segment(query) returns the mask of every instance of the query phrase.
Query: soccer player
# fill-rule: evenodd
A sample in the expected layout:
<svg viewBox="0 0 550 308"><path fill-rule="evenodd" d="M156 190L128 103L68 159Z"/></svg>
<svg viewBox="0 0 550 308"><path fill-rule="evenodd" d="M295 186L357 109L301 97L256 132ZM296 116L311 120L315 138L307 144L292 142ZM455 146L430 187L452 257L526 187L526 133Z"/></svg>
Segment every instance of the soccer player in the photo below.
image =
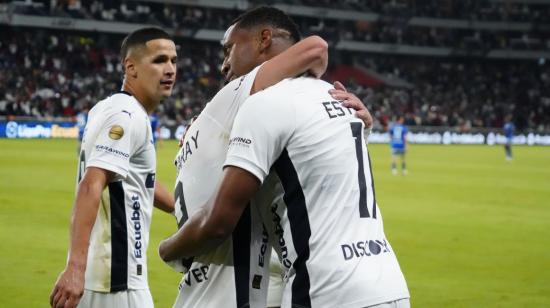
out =
<svg viewBox="0 0 550 308"><path fill-rule="evenodd" d="M147 281L147 250L153 203L158 208L169 213L173 211L173 198L164 187L155 184L156 157L151 128L148 115L158 106L162 99L171 95L176 76L176 51L175 44L167 33L157 28L144 28L128 34L121 45L121 58L124 69L124 79L121 91L97 103L89 112L87 128L83 139L77 181L78 185L71 221L69 253L66 268L60 275L50 296L51 307L154 307Z"/></svg>
<svg viewBox="0 0 550 308"><path fill-rule="evenodd" d="M310 37L298 42L299 36L296 27L282 11L270 8L260 8L245 16L244 23L251 18L262 20L262 27L255 27L253 31L238 24L233 24L228 30L222 41L225 54L225 59L222 70L229 83L220 90L188 129L175 162L178 170L178 175L175 189L176 203L176 216L181 227L188 215L197 211L215 192L215 183L220 181L229 143L229 136L235 116L242 103L252 94L285 78L297 75L307 71L318 77L324 73L327 63L327 44L320 37ZM249 211L246 217L230 239L213 252L187 260L184 268L179 259L175 262L180 271L187 271L180 284L180 291L174 307L241 307L246 304L255 307L265 307L265 293L267 289L269 258L268 244L263 237L263 227L256 213ZM249 280L254 280L255 288L249 292ZM248 56L242 56L242 52L249 52Z"/></svg>
<svg viewBox="0 0 550 308"><path fill-rule="evenodd" d="M408 131L407 126L404 125L404 117L400 115L397 119L396 123L391 126L389 130L392 161L391 167L393 176L397 174L397 157L399 156L401 163L401 170L403 175L407 175L406 163L405 159L407 143L407 135Z"/></svg>
<svg viewBox="0 0 550 308"><path fill-rule="evenodd" d="M176 216L180 226L215 193L215 184L222 178L222 169L229 143L229 135L236 113L246 98L252 94L287 77L293 76L307 71L316 77L322 75L326 69L327 57L327 45L320 37L309 37L297 43L299 36L297 28L287 15L278 9L262 7L245 13L229 28L223 40L225 58L222 71L229 83L217 94L188 129L176 159L178 174L176 185ZM178 271L186 272L180 284L180 291L174 307L241 307L246 304L255 307L266 307L265 296L270 250L266 233L255 209L251 206L230 238L214 251L183 262L178 259L169 261Z"/></svg>
<svg viewBox="0 0 550 308"><path fill-rule="evenodd" d="M204 207L192 214L177 233L160 244L159 253L166 260L196 256L214 249L225 241L241 223L241 217L255 205L262 216L268 230L277 229L278 253L283 265L286 280L282 307L364 307L390 303L396 307L409 307L409 295L405 280L391 246L384 233L381 213L376 202L370 160L363 136L364 124L356 118L353 110L344 106L341 101L352 100L352 94L332 89L329 83L308 77L285 80L250 97L239 110L230 137L229 151L225 163L222 181L218 185L215 194ZM272 202L249 203L257 193L263 193L264 189L280 191L281 195Z"/></svg>
<svg viewBox="0 0 550 308"><path fill-rule="evenodd" d="M504 145L505 150L506 160L510 161L513 159L512 154L512 144L515 131L515 126L512 121L512 116L508 115L505 120L505 125L504 123L503 129L506 140L505 144Z"/></svg>

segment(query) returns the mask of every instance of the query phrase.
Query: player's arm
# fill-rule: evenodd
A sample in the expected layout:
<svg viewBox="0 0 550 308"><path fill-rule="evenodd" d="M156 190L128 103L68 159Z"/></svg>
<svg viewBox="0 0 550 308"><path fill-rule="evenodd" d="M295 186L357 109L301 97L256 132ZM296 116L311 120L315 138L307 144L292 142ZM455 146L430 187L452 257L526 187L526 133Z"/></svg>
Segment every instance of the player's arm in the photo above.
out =
<svg viewBox="0 0 550 308"><path fill-rule="evenodd" d="M335 89L328 90L329 92L334 99L342 101L343 106L354 109L356 112L356 117L360 119L364 122L365 126L365 132L364 137L366 141L372 129L374 123L373 118L368 110L361 100L357 96L352 93L348 92L343 84L338 81L337 80L334 84Z"/></svg>
<svg viewBox="0 0 550 308"><path fill-rule="evenodd" d="M222 181L214 197L203 207L193 215L190 218L175 234L161 242L159 249L159 254L162 259L167 262L186 257L190 257L202 254L218 246L231 235L249 201L260 186L260 182L256 176L240 168L230 166L224 169L224 173Z"/></svg>
<svg viewBox="0 0 550 308"><path fill-rule="evenodd" d="M250 200L268 174L271 167L282 152L286 143L294 131L295 127L295 103L259 93L251 96L238 112L229 140L237 140L230 144L222 179L214 195L204 207L193 215L189 219L176 234L162 242L159 248L159 253L162 259L167 262L180 258L199 255L210 250L220 244L231 234ZM267 122L259 117L258 114L268 114L275 120ZM248 140L247 146L240 146L239 140Z"/></svg>
<svg viewBox="0 0 550 308"><path fill-rule="evenodd" d="M167 213L174 213L174 206L175 202L172 194L167 190L165 186L160 183L159 181L155 181L154 200L154 206L159 209Z"/></svg>
<svg viewBox="0 0 550 308"><path fill-rule="evenodd" d="M70 244L68 261L65 269L60 275L50 296L50 305L53 307L76 307L83 293L84 287L84 277L86 268L88 249L90 239L91 231L95 222L102 192L112 176L111 172L104 169L93 167L87 168L83 178L79 184L71 218L70 239Z"/></svg>
<svg viewBox="0 0 550 308"><path fill-rule="evenodd" d="M295 44L283 52L264 63L260 68L255 78L250 94L253 94L277 83L283 79L296 76L306 72L310 73L317 78L321 77L326 70L328 62L328 43L319 36L310 36ZM263 31L261 37L265 40L264 36L271 35L269 31Z"/></svg>

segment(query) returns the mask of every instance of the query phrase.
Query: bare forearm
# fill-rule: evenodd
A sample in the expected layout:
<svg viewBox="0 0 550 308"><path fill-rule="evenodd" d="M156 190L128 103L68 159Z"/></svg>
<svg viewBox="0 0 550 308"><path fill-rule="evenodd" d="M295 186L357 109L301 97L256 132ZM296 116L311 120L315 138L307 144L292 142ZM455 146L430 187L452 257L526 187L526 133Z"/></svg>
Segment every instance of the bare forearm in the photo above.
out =
<svg viewBox="0 0 550 308"><path fill-rule="evenodd" d="M159 254L162 259L167 262L182 258L186 258L202 254L218 246L227 238L227 234L218 233L218 235L209 228L205 228L204 223L206 214L206 210L203 208L196 213L185 223L183 227L170 237L161 242L159 249Z"/></svg>
<svg viewBox="0 0 550 308"><path fill-rule="evenodd" d="M311 36L288 48L287 50L268 61L261 67L257 75L250 93L253 94L277 83L283 79L296 76L306 72L309 72L316 77L323 75L326 70L328 59L328 46L326 42L318 36Z"/></svg>
<svg viewBox="0 0 550 308"><path fill-rule="evenodd" d="M154 206L159 209L165 212L170 213L174 212L174 204L175 202L172 194L167 190L165 186L160 183L161 182L156 181L155 185L154 202Z"/></svg>
<svg viewBox="0 0 550 308"><path fill-rule="evenodd" d="M86 266L88 248L90 239L91 231L95 222L100 201L100 197L103 189L102 185L94 184L87 184L83 183L79 187L73 210L71 221L70 245L68 265L84 270Z"/></svg>
<svg viewBox="0 0 550 308"><path fill-rule="evenodd" d="M308 42L309 46L307 52L304 56L307 62L308 67L307 71L317 78L320 78L325 72L327 68L328 64L328 44L321 38L317 36L312 36L304 39L312 42Z"/></svg>

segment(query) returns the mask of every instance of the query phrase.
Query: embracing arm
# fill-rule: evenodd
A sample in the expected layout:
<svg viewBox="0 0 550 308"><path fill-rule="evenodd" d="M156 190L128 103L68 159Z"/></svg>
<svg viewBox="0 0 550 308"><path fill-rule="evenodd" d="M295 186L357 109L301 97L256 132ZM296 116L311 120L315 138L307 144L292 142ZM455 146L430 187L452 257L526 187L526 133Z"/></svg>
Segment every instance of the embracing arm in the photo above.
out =
<svg viewBox="0 0 550 308"><path fill-rule="evenodd" d="M104 169L93 167L88 167L82 180L78 186L77 194L72 213L70 235L70 244L68 261L65 270L61 273L51 294L50 299L50 303L52 307L62 306L64 302L66 307L73 307L77 305L83 292L84 284L84 275L86 268L88 249L91 233L97 214L102 192L108 181L111 176L111 172Z"/></svg>
<svg viewBox="0 0 550 308"><path fill-rule="evenodd" d="M328 43L319 36L309 36L288 48L288 49L264 63L257 74L250 94L253 94L277 83L283 79L296 76L308 71L317 78L320 78L326 70L328 62Z"/></svg>
<svg viewBox="0 0 550 308"><path fill-rule="evenodd" d="M249 201L260 186L259 180L252 174L238 167L229 166L224 169L224 173L222 181L214 197L210 199L207 205L190 217L181 229L176 233L170 237L162 241L159 248L159 254L162 259L167 262L182 258L190 257L202 254L218 246L231 235Z"/></svg>
<svg viewBox="0 0 550 308"><path fill-rule="evenodd" d="M172 194L167 190L165 186L160 183L159 181L155 181L154 200L154 206L159 209L167 213L174 213L174 206L175 202Z"/></svg>

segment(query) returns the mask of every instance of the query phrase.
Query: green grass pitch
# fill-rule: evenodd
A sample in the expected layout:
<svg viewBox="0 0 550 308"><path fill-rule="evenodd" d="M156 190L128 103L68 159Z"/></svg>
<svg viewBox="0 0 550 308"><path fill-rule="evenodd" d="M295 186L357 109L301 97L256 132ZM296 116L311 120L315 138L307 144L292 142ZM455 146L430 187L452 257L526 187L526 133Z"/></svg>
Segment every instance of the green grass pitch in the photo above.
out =
<svg viewBox="0 0 550 308"><path fill-rule="evenodd" d="M388 145L371 145L370 150L374 168L377 199L384 218L386 233L396 252L410 288L413 307L550 307L550 147L514 147L514 162L506 162L502 147L476 146L411 146L408 159L409 176L392 176L389 170L390 159ZM76 140L1 140L0 146L0 307L47 307L49 294L56 278L66 261L70 212L75 188ZM157 254L158 242L175 230L175 220L169 216L155 209L149 251L149 280L156 307L172 307L180 277L161 262ZM176 174L172 161L177 147L176 142L165 142L158 152L158 179L171 188Z"/></svg>

